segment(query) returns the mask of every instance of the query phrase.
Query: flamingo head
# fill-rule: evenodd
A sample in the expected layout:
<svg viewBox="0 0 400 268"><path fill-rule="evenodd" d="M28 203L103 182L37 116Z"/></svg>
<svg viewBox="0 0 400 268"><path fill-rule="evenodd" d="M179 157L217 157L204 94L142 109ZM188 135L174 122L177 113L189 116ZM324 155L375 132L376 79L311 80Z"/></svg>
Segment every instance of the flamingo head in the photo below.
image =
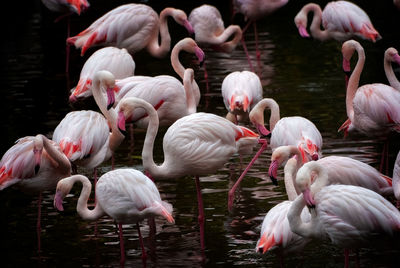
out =
<svg viewBox="0 0 400 268"><path fill-rule="evenodd" d="M350 72L351 70L350 61L352 56L357 48L361 47L360 46L359 42L358 42L354 40L349 40L345 42L344 42L342 46L343 64L343 69L345 73Z"/></svg>
<svg viewBox="0 0 400 268"><path fill-rule="evenodd" d="M385 58L387 58L392 62L396 62L399 66L400 64L400 57L397 50L395 48L391 47L392 48L388 48L385 52Z"/></svg>
<svg viewBox="0 0 400 268"><path fill-rule="evenodd" d="M71 178L73 177L68 177L61 180L57 183L56 192L55 196L54 197L53 204L56 209L60 211L63 211L64 209L62 204L63 200L70 192L72 188L73 184L72 182L71 184Z"/></svg>
<svg viewBox="0 0 400 268"><path fill-rule="evenodd" d="M203 50L199 47L196 45L195 49L194 49L196 57L198 58L199 64L201 68L203 64L205 59L205 54Z"/></svg>
<svg viewBox="0 0 400 268"><path fill-rule="evenodd" d="M43 139L38 136L40 135L36 136L33 142L34 146L33 144L34 164L35 162L34 171L36 175L39 171L41 163L41 158L43 150Z"/></svg>
<svg viewBox="0 0 400 268"><path fill-rule="evenodd" d="M313 193L311 191L311 184L315 177L315 174L313 170L309 169L310 164L313 163L318 163L316 162L310 162L308 163L303 165L303 167L298 170L296 177L296 182L297 188L299 191L303 193L303 198L306 204L309 208L314 208L315 206L315 202L313 197Z"/></svg>
<svg viewBox="0 0 400 268"><path fill-rule="evenodd" d="M273 184L276 186L278 185L277 176L277 171L280 165L278 160L272 160L269 168L268 173Z"/></svg>
<svg viewBox="0 0 400 268"><path fill-rule="evenodd" d="M278 168L286 162L291 156L291 150L290 146L280 146L274 150L271 156L271 162L268 173L271 179L276 186L277 184L277 172ZM276 184L274 182L275 180Z"/></svg>
<svg viewBox="0 0 400 268"><path fill-rule="evenodd" d="M190 23L185 12L181 10L177 9L172 9L172 16L177 23L185 27L189 34L189 35L193 35L194 33L194 29L192 25Z"/></svg>
<svg viewBox="0 0 400 268"><path fill-rule="evenodd" d="M72 12L74 12L79 15L83 12L88 9L90 5L88 1L86 0L67 0L69 7Z"/></svg>
<svg viewBox="0 0 400 268"><path fill-rule="evenodd" d="M115 102L115 98L114 87L108 87L106 91L107 95L107 110L111 109L114 106Z"/></svg>
<svg viewBox="0 0 400 268"><path fill-rule="evenodd" d="M295 24L298 29L300 36L304 38L310 38L310 36L306 29L308 20L307 19L307 14L303 13L304 12L299 12L296 16L294 20Z"/></svg>
<svg viewBox="0 0 400 268"><path fill-rule="evenodd" d="M120 110L118 114L118 118L117 123L119 131L125 136L127 135L126 128L126 121L125 117L126 119L124 112Z"/></svg>

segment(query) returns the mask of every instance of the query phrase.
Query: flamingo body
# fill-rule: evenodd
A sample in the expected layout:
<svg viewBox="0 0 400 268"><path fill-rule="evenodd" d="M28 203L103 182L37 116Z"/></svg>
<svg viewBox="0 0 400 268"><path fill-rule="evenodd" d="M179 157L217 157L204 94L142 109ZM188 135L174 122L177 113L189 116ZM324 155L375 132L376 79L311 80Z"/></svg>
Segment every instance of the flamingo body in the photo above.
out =
<svg viewBox="0 0 400 268"><path fill-rule="evenodd" d="M238 72L233 72L224 78L221 88L224 103L227 110L232 114L236 116L247 117L250 111L262 98L263 91L260 79L255 73L247 71L241 71L243 72L236 71Z"/></svg>
<svg viewBox="0 0 400 268"><path fill-rule="evenodd" d="M42 3L50 10L54 12L58 12L62 13L71 12L75 13L79 15L82 12L89 8L90 4L87 0L42 0Z"/></svg>
<svg viewBox="0 0 400 268"><path fill-rule="evenodd" d="M288 3L288 0L273 0L269 1L261 0L235 0L233 1L236 11L244 15L246 19L254 20L258 20L266 16L267 16Z"/></svg>
<svg viewBox="0 0 400 268"><path fill-rule="evenodd" d="M313 37L322 41L330 39L341 41L349 40L355 36L375 42L375 41L380 39L381 37L372 24L367 14L359 6L347 1L332 1L327 4L322 12L321 9L317 4L312 3L305 5L295 18L295 23L302 37L308 37L309 35L306 29L307 25L307 16L308 12L313 11L314 13L313 21L310 28ZM321 19L324 30L320 30L321 23Z"/></svg>
<svg viewBox="0 0 400 268"><path fill-rule="evenodd" d="M134 75L135 67L135 63L131 55L127 51L126 49L121 49L114 47L105 47L94 52L88 59L85 63L81 71L79 81L76 87L72 89L72 93L70 97L72 101L76 98L84 98L88 97L92 95L92 91L90 90L95 73L102 70L106 70L110 72L114 75L116 79L121 79L132 76Z"/></svg>
<svg viewBox="0 0 400 268"><path fill-rule="evenodd" d="M82 48L81 54L83 55L88 48L95 45L106 45L115 46L121 48L125 48L131 53L135 53L146 47L153 56L158 57L164 57L170 48L170 38L167 25L166 16L171 15L179 24L184 25L190 33L193 27L188 23L186 15L183 11L171 8L164 9L163 15L159 18L157 13L149 6L142 4L124 4L110 11L91 24L88 28L76 36L68 38L67 43L75 45L76 48ZM158 36L160 30L162 40L161 47L158 43Z"/></svg>

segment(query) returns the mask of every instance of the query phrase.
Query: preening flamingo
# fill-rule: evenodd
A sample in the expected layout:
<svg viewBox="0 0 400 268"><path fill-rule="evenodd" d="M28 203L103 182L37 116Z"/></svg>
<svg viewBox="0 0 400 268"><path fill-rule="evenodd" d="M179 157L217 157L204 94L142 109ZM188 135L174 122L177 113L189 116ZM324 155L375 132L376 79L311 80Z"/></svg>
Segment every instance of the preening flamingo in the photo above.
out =
<svg viewBox="0 0 400 268"><path fill-rule="evenodd" d="M258 49L258 35L257 30L256 21L264 17L269 15L274 12L288 3L288 0L267 0L269 1L261 0L232 0L234 8L234 14L239 13L243 14L247 22L248 19L248 22L242 30L243 35L241 40L247 57L249 62L250 70L254 71L251 61L247 51L247 48L244 41L244 33L252 23L253 24L255 39L256 47L256 51L257 61L260 62L260 52Z"/></svg>
<svg viewBox="0 0 400 268"><path fill-rule="evenodd" d="M167 18L170 16L179 24L184 26L188 30L189 34L193 34L193 29L189 22L185 13L181 10L173 8L166 8L160 13L160 17L151 7L143 4L126 4L115 8L104 15L94 22L85 30L80 33L76 36L68 38L67 42L77 48L81 48L81 55L84 55L87 49L95 45L104 45L115 46L121 48L125 48L131 53L135 53L145 47L152 56L160 58L166 56L170 49L171 38L168 29ZM159 35L160 33L161 43L159 43Z"/></svg>
<svg viewBox="0 0 400 268"><path fill-rule="evenodd" d="M194 113L179 119L169 127L163 139L164 162L160 165L156 165L153 159L153 147L159 124L157 113L152 105L141 99L131 97L120 101L118 116L118 126L123 132L125 129L125 119L130 117L132 112L137 108L143 108L149 116L149 122L147 130L142 153L143 165L144 169L154 178L173 178L191 175L195 177L198 201L201 244L202 251L204 248L204 213L200 187L199 176L205 175L216 172L220 168L236 153L243 154L248 154L252 152L253 148L258 142L258 135L245 127L237 126L228 120L213 114L205 113Z"/></svg>
<svg viewBox="0 0 400 268"><path fill-rule="evenodd" d="M92 91L90 89L92 85L94 75L99 71L104 70L108 71L112 73L116 79L121 79L132 76L134 75L135 67L135 63L131 55L124 48L120 49L115 47L105 47L94 52L87 60L83 66L80 74L80 78L77 86L73 88L70 97L70 101L73 102L77 100L77 98L84 98L88 97L92 95Z"/></svg>
<svg viewBox="0 0 400 268"><path fill-rule="evenodd" d="M321 134L315 125L309 120L303 117L295 116L280 118L279 106L276 101L270 98L264 98L263 100L259 101L251 111L249 116L252 123L257 129L259 133L266 136L271 134L270 145L273 152L277 147L285 145L293 145L298 147L301 153L302 161L305 162L319 159L322 155L321 151L323 143ZM264 125L264 111L268 107L271 111L269 125L271 132L266 129Z"/></svg>
<svg viewBox="0 0 400 268"><path fill-rule="evenodd" d="M296 190L294 185L297 171L297 160L294 158L287 160L284 170L284 178L286 191L289 200L281 202L269 210L264 219L262 225L260 238L257 243L255 251L265 253L277 249L281 250L284 253L301 250L310 240L296 234L291 231L288 219L287 214L294 200L297 196ZM304 208L301 214L302 221L306 222L310 221L311 216L308 210Z"/></svg>
<svg viewBox="0 0 400 268"><path fill-rule="evenodd" d="M353 3L346 1L332 1L327 4L323 11L319 5L312 3L305 5L295 17L294 21L301 37L311 37L307 31L308 13L313 11L313 19L310 28L312 37L322 41L333 39L340 41L345 41L355 37L356 36L374 42L382 38L372 24L367 14L359 7ZM324 30L321 30L321 20L323 25Z"/></svg>
<svg viewBox="0 0 400 268"><path fill-rule="evenodd" d="M53 140L59 144L65 155L75 164L90 169L94 169L102 163L110 158L112 154L125 138L118 130L116 126L117 115L114 109L107 110L107 105L105 97L101 92L101 87L106 87L108 92L113 91L115 78L106 71L100 71L94 76L92 88L94 98L98 106L104 115L94 111L75 111L68 113L56 128L53 134Z"/></svg>
<svg viewBox="0 0 400 268"><path fill-rule="evenodd" d="M359 42L353 40L349 40L342 45L343 65L343 70L350 70L350 60L355 51L357 51L358 59L356 66L349 79L346 96L346 110L348 119L339 129L339 131L343 130L346 133L354 128L365 135L376 137L387 137L390 131L400 132L400 91L392 87L379 83L363 85L359 88L359 82L365 61L365 54L363 49ZM383 150L380 170L382 171L384 163L387 158L388 144L387 138Z"/></svg>
<svg viewBox="0 0 400 268"><path fill-rule="evenodd" d="M389 82L390 86L400 91L400 83L397 78L393 70L392 63L393 62L398 63L396 64L400 65L400 57L397 50L395 48L391 47L385 51L384 58L384 68L386 76Z"/></svg>
<svg viewBox="0 0 400 268"><path fill-rule="evenodd" d="M322 165L323 165L328 175L328 184L339 184L359 186L369 189L382 195L393 195L394 189L392 186L392 179L384 175L371 166L355 159L349 157L335 156L327 156L316 161ZM274 150L271 156L271 163L269 171L269 175L275 179L277 178L277 169L290 158L294 155L297 162L296 168L297 166L296 172L304 164L301 160L301 151L295 146L280 146Z"/></svg>
<svg viewBox="0 0 400 268"><path fill-rule="evenodd" d="M40 223L41 215L41 200L43 191L52 190L56 187L58 181L63 178L71 175L71 165L67 157L63 154L58 145L53 142L43 135L40 134L34 137L29 136L19 139L3 156L0 162L0 191L8 187L14 185L24 192L32 194L39 194L38 203L37 233L38 237L38 251L40 251L40 237L41 227Z"/></svg>
<svg viewBox="0 0 400 268"><path fill-rule="evenodd" d="M299 169L296 179L297 186L302 194L295 199L288 213L288 218L292 232L304 237L322 240L327 240L338 246L346 249L346 253L345 266L348 267L348 249L361 247L366 244L370 245L384 240L385 237L390 238L400 230L400 212L388 201L380 195L373 191L362 187L347 185L330 185L326 186L328 182L328 174L324 167L314 160L305 164ZM310 222L303 222L300 216L303 210L306 205L312 208L311 213L312 217Z"/></svg>
<svg viewBox="0 0 400 268"><path fill-rule="evenodd" d="M247 71L237 71L231 73L225 77L222 83L221 90L223 99L225 106L228 111L227 118L236 123L240 120L247 119L250 111L262 98L263 90L261 82L259 78L255 73Z"/></svg>
<svg viewBox="0 0 400 268"><path fill-rule="evenodd" d="M108 215L118 222L121 252L121 264L125 264L125 253L122 229L122 224L132 223L136 223L138 230L138 234L142 249L142 257L145 262L146 254L142 238L140 231L139 222L146 218L151 218L157 216L163 216L169 223L174 223L174 219L172 216L172 205L161 200L160 194L155 184L149 178L139 171L134 169L116 169L108 172L101 176L95 187L97 202L96 206L90 210L87 203L90 195L92 186L87 177L78 174L58 181L56 193L54 199L54 205L58 210L63 211L63 207L62 203L65 196L69 193L76 182L82 182L82 189L77 204L77 213L85 220L96 220L103 216Z"/></svg>

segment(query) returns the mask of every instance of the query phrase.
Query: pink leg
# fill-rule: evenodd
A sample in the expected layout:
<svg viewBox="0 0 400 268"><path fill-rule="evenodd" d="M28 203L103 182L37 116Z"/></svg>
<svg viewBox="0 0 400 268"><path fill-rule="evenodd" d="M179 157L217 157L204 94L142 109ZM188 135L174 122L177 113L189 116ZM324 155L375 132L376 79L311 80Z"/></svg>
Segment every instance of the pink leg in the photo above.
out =
<svg viewBox="0 0 400 268"><path fill-rule="evenodd" d="M233 205L234 197L235 192L240 183L243 179L246 174L251 167L263 151L267 148L268 144L266 140L264 139L260 139L259 141L262 145L258 152L255 155L243 172L232 188L230 190L228 196L228 210L231 211Z"/></svg>
<svg viewBox="0 0 400 268"><path fill-rule="evenodd" d="M344 250L345 260L345 268L348 268L349 266L349 250L347 249Z"/></svg>
<svg viewBox="0 0 400 268"><path fill-rule="evenodd" d="M203 254L204 252L205 247L204 238L204 222L205 220L203 203L200 185L199 177L197 175L195 178L197 194L198 204L198 211L199 215L198 216L198 220L200 228L200 236L201 250Z"/></svg>
<svg viewBox="0 0 400 268"><path fill-rule="evenodd" d="M247 47L245 43L244 37L242 37L241 42L245 53L248 61L249 65L251 71L254 72L254 68L252 64L251 59L248 52Z"/></svg>
<svg viewBox="0 0 400 268"><path fill-rule="evenodd" d="M146 251L144 247L143 239L141 234L140 229L139 223L137 223L137 227L138 231L139 239L141 245L142 251L142 259L144 267L146 265L146 261L147 257Z"/></svg>
<svg viewBox="0 0 400 268"><path fill-rule="evenodd" d="M36 225L37 232L38 252L40 255L41 249L41 207L42 197L42 193L40 192L39 194L37 206L38 206L37 227Z"/></svg>
<svg viewBox="0 0 400 268"><path fill-rule="evenodd" d="M255 37L256 54L256 56L258 64L259 69L260 67L260 57L261 53L259 49L258 48L258 34L256 22L255 20L253 23L253 26Z"/></svg>
<svg viewBox="0 0 400 268"><path fill-rule="evenodd" d="M121 257L120 262L121 267L122 266L124 266L125 262L125 251L124 247L123 234L122 225L120 222L118 225L119 232L120 244Z"/></svg>
<svg viewBox="0 0 400 268"><path fill-rule="evenodd" d="M96 191L97 177L97 170L95 167L93 172L94 184L94 206L96 206L97 200L96 196L96 192L95 189ZM97 237L98 229L97 221L96 219L95 224L94 229L95 227L94 233L95 237Z"/></svg>
<svg viewBox="0 0 400 268"><path fill-rule="evenodd" d="M206 68L206 63L204 60L203 64L204 72L204 76L206 84L206 92L209 93L209 87L208 78L208 74Z"/></svg>

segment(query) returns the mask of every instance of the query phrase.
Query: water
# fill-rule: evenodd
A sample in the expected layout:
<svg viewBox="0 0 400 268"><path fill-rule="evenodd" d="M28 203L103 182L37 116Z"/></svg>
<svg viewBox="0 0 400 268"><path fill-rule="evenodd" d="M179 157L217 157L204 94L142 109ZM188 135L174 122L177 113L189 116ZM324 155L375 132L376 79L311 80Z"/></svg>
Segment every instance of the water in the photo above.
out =
<svg viewBox="0 0 400 268"><path fill-rule="evenodd" d="M150 238L147 222L140 224L149 256L147 265L151 267L247 266L251 267L280 266L280 260L275 253L264 255L257 254L254 250L264 216L270 208L287 198L282 180L277 187L271 184L267 175L270 153L268 149L251 169L238 192L234 209L230 214L227 210L227 192L241 172L240 159L235 156L215 174L201 178L206 218L205 229L206 261L201 263L195 182L191 177L157 181L157 185L164 199L173 204L176 223L172 226L157 218L157 233L154 239ZM258 23L261 54L260 73L264 88L264 97L272 97L280 104L281 116L300 115L311 119L322 133L324 141L323 155L348 155L378 168L382 142L361 136L355 136L344 139L336 130L346 118L344 78L341 68L340 44L336 42L322 42L302 39L293 23L294 17L306 1L291 1L285 8ZM12 10L18 10L15 16L5 24L1 52L2 103L0 107L2 128L0 149L1 155L20 137L41 133L50 135L60 120L72 109L95 108L91 100L71 107L67 104L68 89L77 82L82 64L96 50L90 49L82 59L77 50L72 49L69 81L64 74L66 21L53 23L56 16L44 8L40 1L26 1L24 10L18 9L17 2L9 4ZM66 200L64 212L60 213L54 209L52 203L54 192L45 192L42 204L41 254L37 253L36 221L37 211L37 197L25 195L14 189L3 190L0 194L0 225L2 266L15 267L39 266L58 267L119 267L119 241L114 222L106 217L97 222L97 236L95 236L95 223L82 221L74 209L81 188L77 186ZM360 83L387 82L383 72L383 51L390 46L398 47L400 37L395 25L399 25L399 14L390 1L367 3L358 0L384 38L375 44L362 41L368 59ZM242 47L238 47L231 55L206 50L206 64L209 75L210 91L206 94L203 70L195 66L190 55L182 55L181 60L185 65L194 67L196 78L203 94L198 110L225 116L226 112L220 92L221 81L230 72L249 69ZM301 253L285 256L286 267L300 266L309 267L343 267L342 250L331 245L314 242ZM399 248L371 248L360 250L360 266L377 267L395 267L399 260ZM74 16L71 21L71 33L76 34L110 9L128 1L99 1L93 2L89 11L81 16ZM144 51L134 56L137 66L136 74L145 75L174 74L168 59L154 59ZM116 153L117 167L133 167L142 170L140 158L144 131L137 131L135 135L135 147L132 153L129 148L129 141L125 141ZM135 225L125 225L124 232L128 267L142 265L140 248ZM179 7L188 12L204 1L188 1L184 4L173 1L147 1L158 11L169 5ZM250 29L244 37L256 68L254 36ZM185 31L171 22L173 44L186 36ZM162 159L162 129L156 141L155 158L160 163ZM400 147L395 138L390 149L390 170ZM227 25L229 20L229 0L218 4ZM99 168L100 175L112 169L108 161ZM91 171L79 170L83 174L91 177ZM242 18L238 16L237 21L243 25ZM316 1L324 6L326 1Z"/></svg>

